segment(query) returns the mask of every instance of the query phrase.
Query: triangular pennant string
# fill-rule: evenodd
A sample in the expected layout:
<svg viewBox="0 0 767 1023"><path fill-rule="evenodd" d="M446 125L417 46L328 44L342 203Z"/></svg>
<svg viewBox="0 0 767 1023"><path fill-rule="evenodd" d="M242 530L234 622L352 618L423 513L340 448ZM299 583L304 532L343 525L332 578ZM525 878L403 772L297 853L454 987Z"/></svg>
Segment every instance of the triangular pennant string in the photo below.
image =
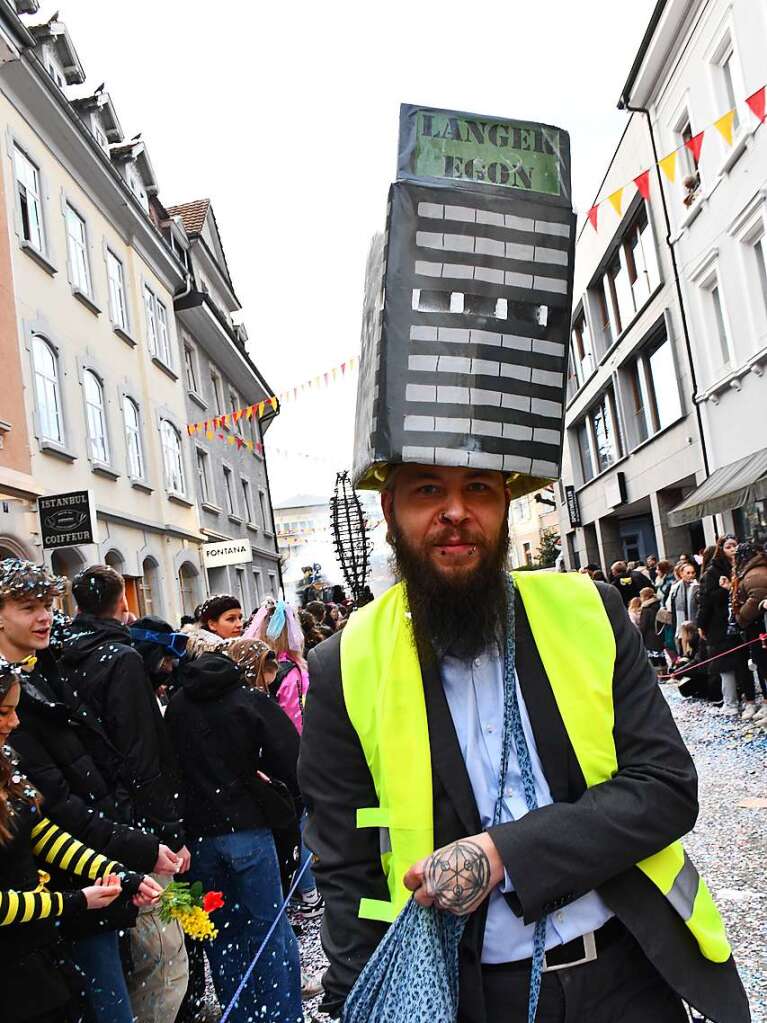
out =
<svg viewBox="0 0 767 1023"><path fill-rule="evenodd" d="M692 153L696 166L699 161L701 149L705 132L701 131L696 135L685 141L685 147Z"/></svg>
<svg viewBox="0 0 767 1023"><path fill-rule="evenodd" d="M622 197L624 189L621 187L611 194L608 198L616 213L620 217L622 214Z"/></svg>
<svg viewBox="0 0 767 1023"><path fill-rule="evenodd" d="M589 210L587 216L593 227L595 231L597 230L598 220L598 205L593 205Z"/></svg>
<svg viewBox="0 0 767 1023"><path fill-rule="evenodd" d="M763 86L745 100L747 104L760 123L764 122L767 115L766 104L766 95L767 87Z"/></svg>
<svg viewBox="0 0 767 1023"><path fill-rule="evenodd" d="M734 109L728 112L714 122L714 126L720 133L729 146L733 144L733 130L735 111Z"/></svg>
<svg viewBox="0 0 767 1023"><path fill-rule="evenodd" d="M669 182L673 183L676 175L676 166L678 153L677 149L659 161L659 165Z"/></svg>
<svg viewBox="0 0 767 1023"><path fill-rule="evenodd" d="M649 169L644 171L633 179L639 193L645 201L649 201L650 197L650 172Z"/></svg>

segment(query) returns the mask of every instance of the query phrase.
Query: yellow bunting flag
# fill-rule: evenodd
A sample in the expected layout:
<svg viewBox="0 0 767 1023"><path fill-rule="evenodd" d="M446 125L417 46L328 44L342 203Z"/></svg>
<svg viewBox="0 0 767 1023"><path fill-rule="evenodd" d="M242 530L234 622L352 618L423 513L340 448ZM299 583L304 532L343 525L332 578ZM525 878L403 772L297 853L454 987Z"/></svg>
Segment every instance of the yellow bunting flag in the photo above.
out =
<svg viewBox="0 0 767 1023"><path fill-rule="evenodd" d="M232 434L227 437L227 444L231 446L235 444L235 438Z"/></svg>
<svg viewBox="0 0 767 1023"><path fill-rule="evenodd" d="M714 122L714 126L720 133L730 147L733 143L733 132L734 120L736 111L734 109L729 111L724 115Z"/></svg>
<svg viewBox="0 0 767 1023"><path fill-rule="evenodd" d="M273 396L273 397L268 398L273 410L276 411L278 402L277 398Z"/></svg>
<svg viewBox="0 0 767 1023"><path fill-rule="evenodd" d="M616 213L620 217L622 213L622 202L623 186L608 196L608 198Z"/></svg>
<svg viewBox="0 0 767 1023"><path fill-rule="evenodd" d="M670 182L674 182L676 173L676 166L678 151L676 150L659 161L659 165Z"/></svg>
<svg viewBox="0 0 767 1023"><path fill-rule="evenodd" d="M214 437L214 432L211 430L207 430L206 433L206 438L211 441Z"/></svg>
<svg viewBox="0 0 767 1023"><path fill-rule="evenodd" d="M259 418L263 417L264 411L265 402L261 401L258 405L258 416Z"/></svg>

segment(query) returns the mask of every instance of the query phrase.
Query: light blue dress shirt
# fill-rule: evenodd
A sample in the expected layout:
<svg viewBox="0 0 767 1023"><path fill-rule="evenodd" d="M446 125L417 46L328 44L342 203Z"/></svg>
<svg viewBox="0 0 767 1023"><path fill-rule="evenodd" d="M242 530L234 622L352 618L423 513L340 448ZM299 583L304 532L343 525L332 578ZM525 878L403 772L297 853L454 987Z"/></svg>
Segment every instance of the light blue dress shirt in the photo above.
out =
<svg viewBox="0 0 767 1023"><path fill-rule="evenodd" d="M444 655L440 663L442 683L479 812L483 829L492 826L495 806L497 800L502 740L504 696L502 657L496 649L469 662ZM490 964L521 960L532 956L534 924L527 925L512 912L501 892L513 892L513 879L507 872L505 883L491 893L481 962ZM548 917L546 949L560 945L602 926L613 914L596 892L590 892ZM501 819L502 823L518 819L528 813L516 752L512 743ZM521 719L530 754L538 803L540 808L553 802L537 749L524 699L517 679L516 683Z"/></svg>

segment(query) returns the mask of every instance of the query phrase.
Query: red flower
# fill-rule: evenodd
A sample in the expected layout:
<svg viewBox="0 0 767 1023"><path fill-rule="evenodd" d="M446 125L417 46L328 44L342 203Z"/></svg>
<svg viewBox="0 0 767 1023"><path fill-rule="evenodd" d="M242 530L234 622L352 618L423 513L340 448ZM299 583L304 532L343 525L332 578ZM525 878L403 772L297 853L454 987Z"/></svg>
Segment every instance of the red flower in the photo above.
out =
<svg viewBox="0 0 767 1023"><path fill-rule="evenodd" d="M221 892L215 891L211 891L206 893L203 899L203 909L206 913L210 913L224 906L224 900Z"/></svg>

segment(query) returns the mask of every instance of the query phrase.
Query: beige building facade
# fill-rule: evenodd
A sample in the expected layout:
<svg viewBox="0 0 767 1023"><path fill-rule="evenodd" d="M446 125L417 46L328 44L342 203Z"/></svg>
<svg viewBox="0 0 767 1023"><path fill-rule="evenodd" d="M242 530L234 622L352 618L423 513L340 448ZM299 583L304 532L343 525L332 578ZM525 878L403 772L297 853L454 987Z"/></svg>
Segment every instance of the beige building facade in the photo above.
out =
<svg viewBox="0 0 767 1023"><path fill-rule="evenodd" d="M13 283L14 329L3 333L4 366L18 361L25 425L16 399L14 430L28 436L29 472L1 457L5 484L10 471L30 475L44 494L92 490L98 517L99 545L63 548L44 555L52 569L71 578L82 566L104 560L127 576L129 601L136 612L154 612L174 622L202 597L201 536L195 503L194 471L186 438L186 408L174 314L174 294L183 290L188 279L182 262L155 225L152 206L157 187L145 145L135 140L126 145L112 104L103 92L75 106L65 92L85 78L64 26L54 20L24 36L22 25L15 26L20 53L7 53L0 70L1 161L7 231L0 248L7 243ZM14 550L39 562L44 558L31 485L2 525Z"/></svg>

